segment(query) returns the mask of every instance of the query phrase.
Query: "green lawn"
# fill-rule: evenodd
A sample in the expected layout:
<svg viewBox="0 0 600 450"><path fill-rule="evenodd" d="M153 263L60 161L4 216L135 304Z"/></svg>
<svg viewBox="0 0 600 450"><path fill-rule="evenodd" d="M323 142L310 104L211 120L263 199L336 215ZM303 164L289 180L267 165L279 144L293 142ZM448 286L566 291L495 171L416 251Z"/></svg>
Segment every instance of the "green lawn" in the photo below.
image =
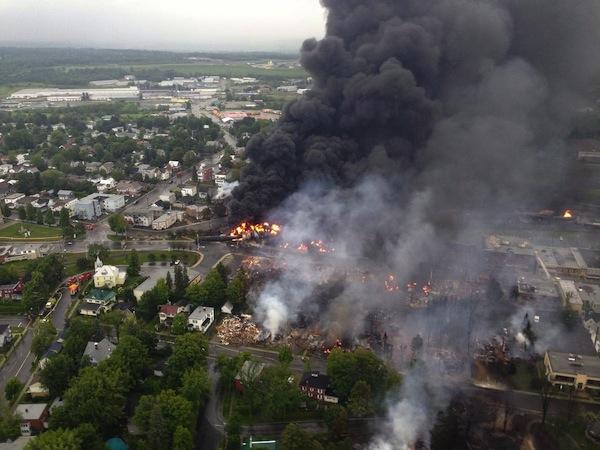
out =
<svg viewBox="0 0 600 450"><path fill-rule="evenodd" d="M308 75L302 68L278 68L266 69L253 67L247 64L236 63L228 64L178 63L180 64L144 64L132 65L116 64L94 65L59 66L53 67L56 69L62 69L66 72L73 69L121 68L126 71L134 74L138 71L174 71L176 75L187 76L198 75L236 77L277 78L303 78Z"/></svg>
<svg viewBox="0 0 600 450"><path fill-rule="evenodd" d="M525 362L521 361L516 363L516 370L515 374L509 377L509 382L512 388L516 390L527 391L532 391L532 385L536 379L539 380L539 376L540 370L539 363L534 366Z"/></svg>
<svg viewBox="0 0 600 450"><path fill-rule="evenodd" d="M47 240L58 240L62 238L62 230L57 227L51 227L29 223L13 223L1 229L0 230L0 240L3 239L24 241ZM25 237L21 230L27 230L31 232L30 237Z"/></svg>

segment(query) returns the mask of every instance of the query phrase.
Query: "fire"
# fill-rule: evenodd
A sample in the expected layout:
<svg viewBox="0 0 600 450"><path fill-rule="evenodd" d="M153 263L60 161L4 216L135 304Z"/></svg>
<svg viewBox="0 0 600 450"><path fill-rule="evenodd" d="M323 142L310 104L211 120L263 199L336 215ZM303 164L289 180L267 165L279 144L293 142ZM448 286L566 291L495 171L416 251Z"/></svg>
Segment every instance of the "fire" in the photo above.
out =
<svg viewBox="0 0 600 450"><path fill-rule="evenodd" d="M400 290L400 287L397 281L395 276L393 274L389 274L384 281L384 286L386 291L390 293L396 292Z"/></svg>
<svg viewBox="0 0 600 450"><path fill-rule="evenodd" d="M267 223L253 224L246 222L244 222L239 225L230 231L230 237L237 239L245 239L260 238L279 235L281 229L280 225Z"/></svg>
<svg viewBox="0 0 600 450"><path fill-rule="evenodd" d="M570 210L568 209L563 213L562 218L565 219L572 219L573 217L573 212Z"/></svg>
<svg viewBox="0 0 600 450"><path fill-rule="evenodd" d="M300 253L306 254L310 252L311 253L315 253L326 254L334 252L336 250L333 248L328 246L324 241L320 240L311 240L302 242L296 245L292 245L288 242L285 242L280 245L280 248L285 249L293 248Z"/></svg>

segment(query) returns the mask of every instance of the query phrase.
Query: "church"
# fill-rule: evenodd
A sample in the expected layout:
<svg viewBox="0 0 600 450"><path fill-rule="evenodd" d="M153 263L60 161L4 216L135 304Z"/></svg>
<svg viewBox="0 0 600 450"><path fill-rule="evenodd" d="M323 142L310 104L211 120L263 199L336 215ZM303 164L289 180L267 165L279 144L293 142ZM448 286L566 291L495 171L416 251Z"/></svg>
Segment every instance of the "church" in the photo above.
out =
<svg viewBox="0 0 600 450"><path fill-rule="evenodd" d="M108 265L104 265L98 256L95 263L94 286L97 288L113 288L117 286L125 284L126 271L122 270L115 266Z"/></svg>

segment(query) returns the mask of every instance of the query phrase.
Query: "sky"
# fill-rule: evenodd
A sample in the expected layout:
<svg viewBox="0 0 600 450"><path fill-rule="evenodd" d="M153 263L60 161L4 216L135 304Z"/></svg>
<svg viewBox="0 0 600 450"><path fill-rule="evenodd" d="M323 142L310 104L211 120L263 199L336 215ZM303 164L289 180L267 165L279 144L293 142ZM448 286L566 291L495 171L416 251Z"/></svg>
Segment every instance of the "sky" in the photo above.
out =
<svg viewBox="0 0 600 450"><path fill-rule="evenodd" d="M314 37L321 38L324 34L326 14L318 0L0 0L0 43L4 45L89 47L102 48L124 48L193 51L297 51L305 38Z"/></svg>

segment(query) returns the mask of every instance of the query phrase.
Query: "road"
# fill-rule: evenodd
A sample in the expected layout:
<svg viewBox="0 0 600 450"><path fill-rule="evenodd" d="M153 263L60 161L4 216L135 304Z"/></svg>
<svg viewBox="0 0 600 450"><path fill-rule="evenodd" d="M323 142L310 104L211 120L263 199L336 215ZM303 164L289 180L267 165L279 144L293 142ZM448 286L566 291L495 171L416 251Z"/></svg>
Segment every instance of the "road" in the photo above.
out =
<svg viewBox="0 0 600 450"><path fill-rule="evenodd" d="M6 363L0 370L0 391L3 395L5 384L11 378L17 377L21 382L25 383L30 379L32 372L32 367L35 357L30 350L33 337L33 330L30 329L11 355ZM61 286L58 292L62 292L62 296L53 309L47 316L53 323L59 335L65 329L66 315L69 305L74 301L67 289ZM22 319L24 323L26 319Z"/></svg>
<svg viewBox="0 0 600 450"><path fill-rule="evenodd" d="M237 148L237 141L235 137L231 135L224 125L220 120L205 109L208 104L207 102L201 102L192 104L192 114L198 117L204 117L208 118L216 124L221 127L222 133L223 131L223 136L228 145L234 149Z"/></svg>

